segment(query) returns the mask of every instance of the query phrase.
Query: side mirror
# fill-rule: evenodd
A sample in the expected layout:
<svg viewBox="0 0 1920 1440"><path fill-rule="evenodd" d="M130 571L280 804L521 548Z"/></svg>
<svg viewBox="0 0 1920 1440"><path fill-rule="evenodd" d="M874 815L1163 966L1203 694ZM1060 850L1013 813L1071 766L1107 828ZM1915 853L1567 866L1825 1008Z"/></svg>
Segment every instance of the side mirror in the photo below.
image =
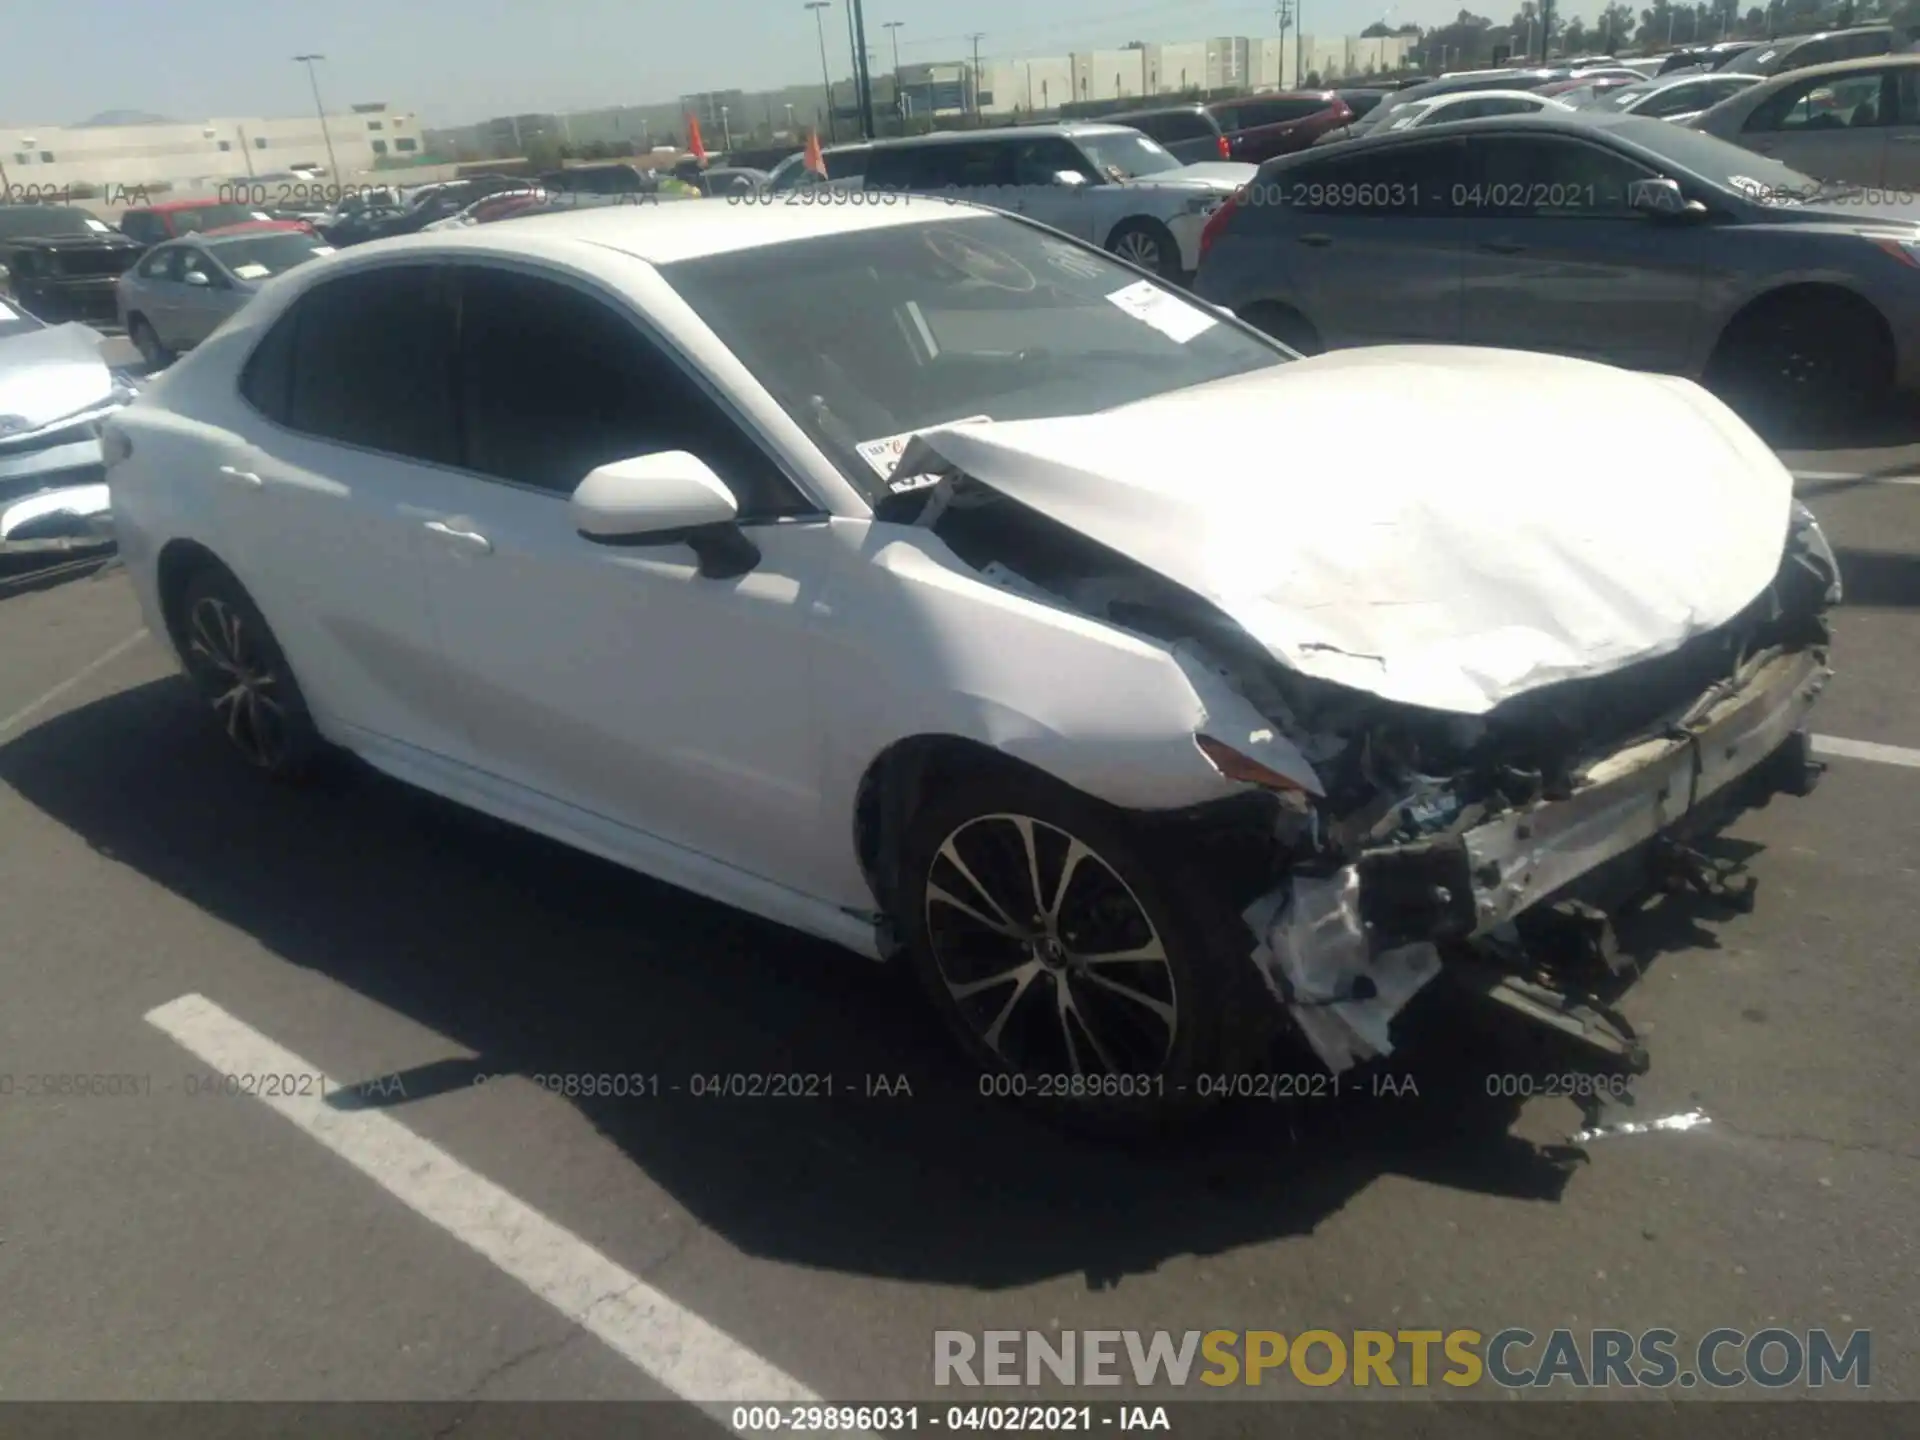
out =
<svg viewBox="0 0 1920 1440"><path fill-rule="evenodd" d="M211 285L210 279L205 273L198 271L189 271L183 277L183 283L196 287L205 288Z"/></svg>
<svg viewBox="0 0 1920 1440"><path fill-rule="evenodd" d="M1087 176L1076 170L1060 170L1053 173L1052 181L1053 185L1069 188L1078 188L1086 186L1090 183Z"/></svg>
<svg viewBox="0 0 1920 1440"><path fill-rule="evenodd" d="M1687 200L1679 183L1669 178L1662 177L1635 181L1630 184L1627 198L1630 210L1660 218L1682 218L1702 216L1708 213L1705 205Z"/></svg>
<svg viewBox="0 0 1920 1440"><path fill-rule="evenodd" d="M701 459L687 451L670 451L613 461L592 470L576 489L569 504L575 528L585 539L608 546L632 547L686 544L695 551L703 577L718 579L735 578L753 569L762 555L738 525L738 503L729 488Z"/></svg>

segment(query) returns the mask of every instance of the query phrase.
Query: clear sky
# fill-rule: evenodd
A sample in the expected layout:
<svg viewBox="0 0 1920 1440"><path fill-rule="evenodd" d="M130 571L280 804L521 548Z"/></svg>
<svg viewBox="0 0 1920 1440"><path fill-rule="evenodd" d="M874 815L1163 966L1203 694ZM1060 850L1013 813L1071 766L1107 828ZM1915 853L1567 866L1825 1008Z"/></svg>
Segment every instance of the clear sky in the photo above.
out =
<svg viewBox="0 0 1920 1440"><path fill-rule="evenodd" d="M0 88L0 119L7 124L72 124L106 109L142 110L180 119L302 113L311 106L304 74L289 58L302 50L324 53L320 82L329 108L382 99L435 125L461 124L493 115L672 100L682 93L721 88L762 89L814 79L819 69L813 19L798 0L331 0L295 5L235 5L229 0L177 0L135 5L125 0L59 0L8 7L6 82ZM881 67L891 64L891 39L882 22L899 19L902 62L954 59L972 53L967 33L982 31L981 57L1064 53L1068 49L1221 35L1277 33L1275 5L1170 0L865 0L868 43ZM1389 12L1378 0L1303 0L1307 35L1354 34ZM1457 14L1460 0L1398 0L1391 23L1439 23ZM846 74L848 53L841 0L824 18L835 75ZM1474 9L1502 23L1519 7L1515 0Z"/></svg>

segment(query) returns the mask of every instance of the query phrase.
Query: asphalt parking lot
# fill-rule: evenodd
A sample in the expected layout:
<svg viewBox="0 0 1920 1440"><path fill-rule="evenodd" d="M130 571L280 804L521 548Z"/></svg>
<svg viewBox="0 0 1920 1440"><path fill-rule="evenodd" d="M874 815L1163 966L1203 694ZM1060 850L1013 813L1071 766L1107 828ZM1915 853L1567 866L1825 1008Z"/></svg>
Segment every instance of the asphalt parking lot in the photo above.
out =
<svg viewBox="0 0 1920 1440"><path fill-rule="evenodd" d="M1707 1127L1567 1144L1582 1115L1569 1099L1489 1097L1495 1052L1407 1054L1419 1092L1246 1106L1167 1151L1129 1151L1066 1139L981 1098L916 1003L906 977L367 776L301 794L262 785L229 759L113 572L0 592L0 905L6 918L0 1096L0 1396L8 1399L627 1400L681 1393L931 1401L934 1330L1503 1328L1870 1329L1873 1399L1920 1398L1920 1303L1913 1203L1920 1166L1920 1011L1913 1003L1920 890L1920 495L1920 448L1878 433L1789 458L1841 555L1850 595L1837 620L1837 680L1816 715L1832 764L1816 794L1747 813L1729 835L1760 881L1750 914L1666 901L1624 936L1648 970L1624 1006L1654 1053L1632 1117L1704 1111ZM702 1077L772 1072L833 1076L832 1099L696 1098ZM324 1107L224 1093L215 1071L327 1076ZM530 1076L650 1076L659 1093L571 1099Z"/></svg>

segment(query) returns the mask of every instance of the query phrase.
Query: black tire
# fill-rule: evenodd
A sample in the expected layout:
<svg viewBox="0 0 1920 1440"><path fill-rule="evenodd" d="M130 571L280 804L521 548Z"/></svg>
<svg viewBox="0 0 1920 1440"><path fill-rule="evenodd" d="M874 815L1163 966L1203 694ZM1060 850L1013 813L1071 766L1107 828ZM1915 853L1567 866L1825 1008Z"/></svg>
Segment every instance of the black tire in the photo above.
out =
<svg viewBox="0 0 1920 1440"><path fill-rule="evenodd" d="M1058 1121L1105 1136L1147 1135L1198 1115L1217 1094L1214 1078L1244 1070L1271 1037L1279 1013L1254 970L1245 926L1209 883L1142 843L1120 812L1035 772L985 767L935 794L911 819L904 839L898 922L916 975L945 1023L982 1071L982 1093L1026 1101ZM1088 963L1089 957L1134 952L1154 958ZM1018 921L1021 937L980 922ZM1078 954L1071 944L1097 935L1095 948Z"/></svg>
<svg viewBox="0 0 1920 1440"><path fill-rule="evenodd" d="M1867 303L1841 291L1809 292L1789 292L1757 303L1734 318L1722 335L1703 377L1705 384L1754 425L1768 429L1845 426L1876 413L1887 405L1893 386L1894 359L1890 335L1878 314Z"/></svg>
<svg viewBox="0 0 1920 1440"><path fill-rule="evenodd" d="M1249 307L1241 313L1241 319L1305 357L1324 353L1324 343L1313 325L1303 316L1288 306L1270 302L1264 302Z"/></svg>
<svg viewBox="0 0 1920 1440"><path fill-rule="evenodd" d="M1184 274L1179 248L1171 232L1157 221L1135 218L1120 223L1108 238L1107 247L1110 252L1169 281L1179 282Z"/></svg>
<svg viewBox="0 0 1920 1440"><path fill-rule="evenodd" d="M150 371L161 369L173 361L175 355L161 343L156 331L144 316L136 314L128 320L128 339L141 354L143 361Z"/></svg>
<svg viewBox="0 0 1920 1440"><path fill-rule="evenodd" d="M233 747L250 765L276 779L297 783L313 775L328 748L314 725L305 698L269 625L239 582L223 569L208 565L190 576L182 592L175 628L176 649L195 688L210 705Z"/></svg>

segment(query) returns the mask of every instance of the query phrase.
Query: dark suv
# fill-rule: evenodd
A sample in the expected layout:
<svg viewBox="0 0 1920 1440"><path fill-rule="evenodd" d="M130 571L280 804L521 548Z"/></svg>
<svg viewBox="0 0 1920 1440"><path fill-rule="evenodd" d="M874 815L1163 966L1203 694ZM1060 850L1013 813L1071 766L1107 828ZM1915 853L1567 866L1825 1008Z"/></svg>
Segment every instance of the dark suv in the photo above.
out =
<svg viewBox="0 0 1920 1440"><path fill-rule="evenodd" d="M1213 102L1207 106L1228 141L1230 160L1254 163L1308 148L1325 135L1349 125L1354 118L1351 108L1333 91L1288 92Z"/></svg>
<svg viewBox="0 0 1920 1440"><path fill-rule="evenodd" d="M1193 164L1234 158L1228 139L1215 115L1202 103L1107 115L1102 118L1113 123L1129 126L1146 134L1183 163Z"/></svg>
<svg viewBox="0 0 1920 1440"><path fill-rule="evenodd" d="M591 195L625 195L658 193L658 177L627 163L609 163L571 167L546 173L539 178L541 186L549 191Z"/></svg>
<svg viewBox="0 0 1920 1440"><path fill-rule="evenodd" d="M116 285L119 275L140 258L144 248L79 207L60 205L0 206L0 273L18 306L51 325L71 320L117 320Z"/></svg>

